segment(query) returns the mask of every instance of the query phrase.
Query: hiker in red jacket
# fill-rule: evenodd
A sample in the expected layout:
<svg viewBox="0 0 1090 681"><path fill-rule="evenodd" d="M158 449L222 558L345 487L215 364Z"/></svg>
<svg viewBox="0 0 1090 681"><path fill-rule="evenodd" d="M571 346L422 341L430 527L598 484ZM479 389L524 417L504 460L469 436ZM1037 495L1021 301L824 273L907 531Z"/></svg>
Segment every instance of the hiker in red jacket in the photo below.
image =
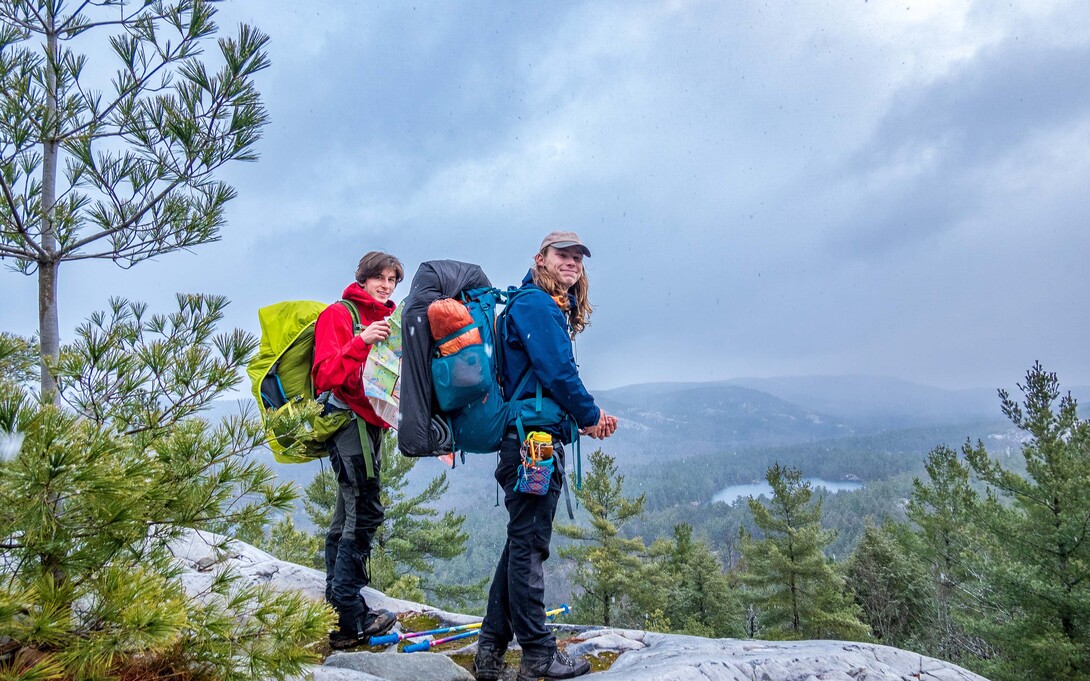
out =
<svg viewBox="0 0 1090 681"><path fill-rule="evenodd" d="M373 537L384 518L384 509L380 501L380 454L383 431L389 427L374 411L365 395L361 377L361 369L373 344L388 339L390 326L386 319L396 308L390 297L404 275L402 264L395 256L381 252L368 252L359 262L355 281L343 291L343 299L356 306L361 324L355 328L350 311L342 304L329 305L317 319L315 330L315 354L312 374L316 393L326 398L326 411L350 411L353 418L326 443L338 487L336 505L326 539L326 598L339 614L339 627L330 636L330 646L335 649L352 647L365 642L370 636L385 634L397 622L392 612L384 610L370 610L360 591L370 582L367 567Z"/></svg>

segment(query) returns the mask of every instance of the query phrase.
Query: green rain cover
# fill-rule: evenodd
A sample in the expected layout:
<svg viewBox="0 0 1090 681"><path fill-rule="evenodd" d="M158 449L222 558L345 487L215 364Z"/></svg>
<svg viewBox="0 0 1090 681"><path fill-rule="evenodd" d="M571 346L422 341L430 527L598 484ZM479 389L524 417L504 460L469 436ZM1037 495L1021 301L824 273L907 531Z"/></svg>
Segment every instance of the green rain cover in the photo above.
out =
<svg viewBox="0 0 1090 681"><path fill-rule="evenodd" d="M285 394L289 401L296 397L306 400L315 398L311 376L314 326L318 316L328 304L315 301L286 301L263 307L258 312L261 334L259 351L246 368L252 385L252 393L257 403L264 423L267 406L261 397L261 386L273 365L279 362L278 373ZM282 463L308 462L312 457L285 455L284 445L279 442L275 433L268 432L268 441L276 460Z"/></svg>

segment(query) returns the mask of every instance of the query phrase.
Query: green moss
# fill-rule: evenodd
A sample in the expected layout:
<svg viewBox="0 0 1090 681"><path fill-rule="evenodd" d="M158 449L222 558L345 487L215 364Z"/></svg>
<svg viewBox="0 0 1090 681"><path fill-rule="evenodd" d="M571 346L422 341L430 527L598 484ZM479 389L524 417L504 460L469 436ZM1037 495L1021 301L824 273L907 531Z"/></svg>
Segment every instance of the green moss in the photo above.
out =
<svg viewBox="0 0 1090 681"><path fill-rule="evenodd" d="M401 626L403 632L416 632L439 628L443 626L439 619L433 615L429 615L416 612L399 615L399 619Z"/></svg>
<svg viewBox="0 0 1090 681"><path fill-rule="evenodd" d="M608 670L619 656L619 653L613 652L603 652L595 656L587 656L587 660L591 663L591 673Z"/></svg>

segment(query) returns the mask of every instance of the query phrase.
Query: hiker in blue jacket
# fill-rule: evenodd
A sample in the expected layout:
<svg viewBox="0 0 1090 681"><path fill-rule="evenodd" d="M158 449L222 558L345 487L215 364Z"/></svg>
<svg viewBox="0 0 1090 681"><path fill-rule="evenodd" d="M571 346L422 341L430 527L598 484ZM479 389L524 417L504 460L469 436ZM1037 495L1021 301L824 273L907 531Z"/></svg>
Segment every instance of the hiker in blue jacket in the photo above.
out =
<svg viewBox="0 0 1090 681"><path fill-rule="evenodd" d="M546 627L543 563L548 558L553 520L564 480L564 444L571 442L571 428L563 422L534 428L552 435L556 464L547 494L538 496L515 490L523 443L512 425L501 444L495 477L503 489L509 517L507 537L490 589L486 614L482 627L473 670L478 681L501 680L505 666L503 656L510 641L517 639L523 651L518 677L519 681L572 678L589 672L589 663L583 658L574 659L557 649L554 634ZM592 254L575 232L553 232L545 237L521 288L531 291L514 299L507 314L508 331L501 347L503 385L513 389L529 370L536 381L528 381L524 394L503 396L508 400L533 397L539 383L543 396L551 397L576 421L582 434L601 439L612 435L618 422L598 407L580 379L572 347L573 336L585 329L592 309L588 299L588 281L582 260Z"/></svg>

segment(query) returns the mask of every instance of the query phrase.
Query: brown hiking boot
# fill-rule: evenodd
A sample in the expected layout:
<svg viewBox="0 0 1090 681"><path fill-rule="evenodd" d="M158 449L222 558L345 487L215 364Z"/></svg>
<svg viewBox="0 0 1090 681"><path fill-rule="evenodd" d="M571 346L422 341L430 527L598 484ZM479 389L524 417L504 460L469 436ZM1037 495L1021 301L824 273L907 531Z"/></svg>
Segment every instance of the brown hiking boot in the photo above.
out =
<svg viewBox="0 0 1090 681"><path fill-rule="evenodd" d="M382 609L369 611L361 620L355 618L342 616L340 627L329 635L329 644L332 649L337 650L352 648L367 644L371 636L380 636L390 631L397 622L396 617L392 612Z"/></svg>
<svg viewBox="0 0 1090 681"><path fill-rule="evenodd" d="M382 609L368 611L370 612L364 619L362 631L360 633L361 638L368 639L373 636L380 636L385 634L390 631L397 622L396 617L392 612Z"/></svg>

